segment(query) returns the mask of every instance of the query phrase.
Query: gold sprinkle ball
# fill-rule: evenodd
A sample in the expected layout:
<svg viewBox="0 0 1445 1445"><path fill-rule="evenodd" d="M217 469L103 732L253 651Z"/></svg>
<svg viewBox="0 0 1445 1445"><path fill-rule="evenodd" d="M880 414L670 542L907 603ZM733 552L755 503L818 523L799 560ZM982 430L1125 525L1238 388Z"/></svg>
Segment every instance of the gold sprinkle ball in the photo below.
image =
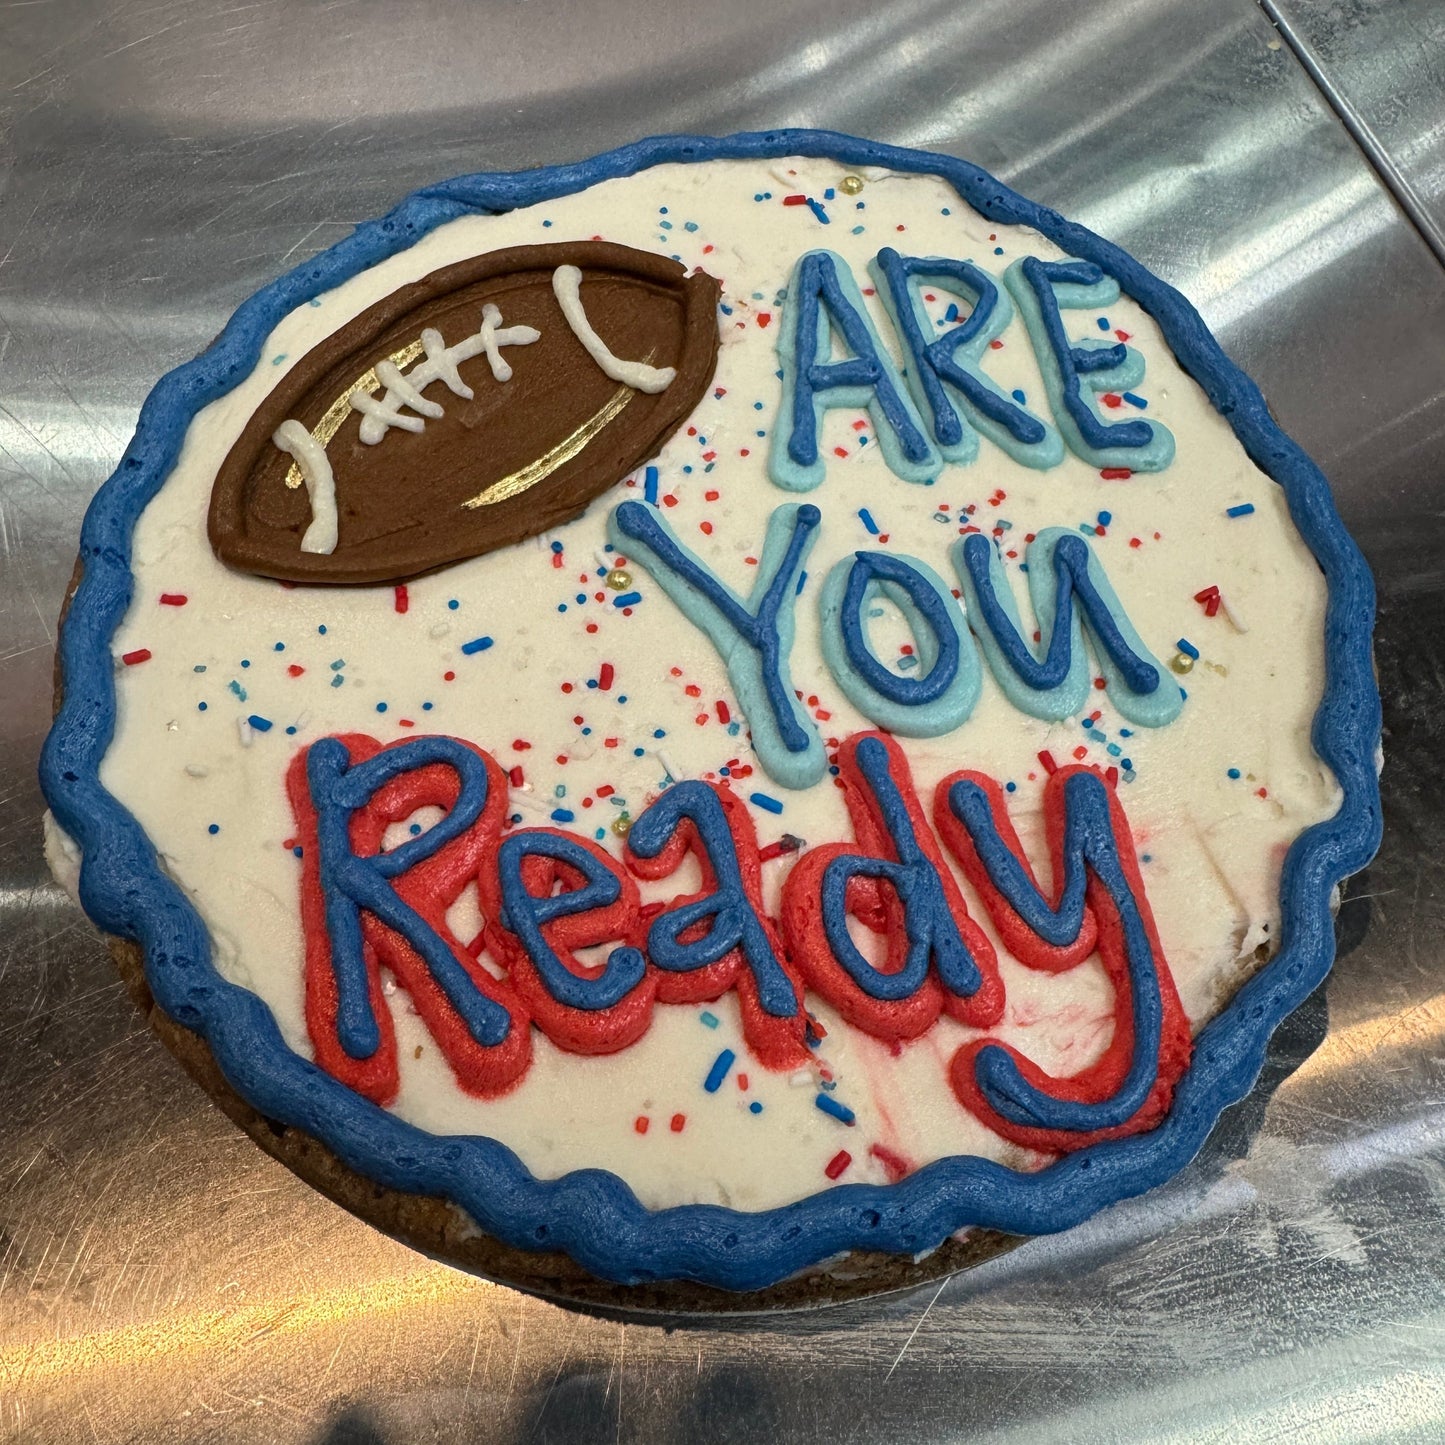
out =
<svg viewBox="0 0 1445 1445"><path fill-rule="evenodd" d="M625 813L616 818L611 825L611 830L617 837L625 837L631 829L633 820Z"/></svg>
<svg viewBox="0 0 1445 1445"><path fill-rule="evenodd" d="M630 587L632 582L631 574L627 570L620 568L614 568L608 572L605 579L606 585L612 590L621 592Z"/></svg>
<svg viewBox="0 0 1445 1445"><path fill-rule="evenodd" d="M864 187L864 182L862 178L852 173L843 177L839 184L839 189L846 195L854 196L860 193Z"/></svg>
<svg viewBox="0 0 1445 1445"><path fill-rule="evenodd" d="M1182 652L1177 652L1171 662L1172 671L1180 675L1185 675L1191 672L1194 666L1194 659Z"/></svg>

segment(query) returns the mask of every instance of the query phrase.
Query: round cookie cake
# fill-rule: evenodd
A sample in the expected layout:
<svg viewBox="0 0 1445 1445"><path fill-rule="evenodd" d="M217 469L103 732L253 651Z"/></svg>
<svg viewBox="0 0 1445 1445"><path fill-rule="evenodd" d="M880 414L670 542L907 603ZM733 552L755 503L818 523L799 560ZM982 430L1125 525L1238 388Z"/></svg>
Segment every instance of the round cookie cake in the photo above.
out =
<svg viewBox="0 0 1445 1445"><path fill-rule="evenodd" d="M1332 891L1376 846L1379 708L1370 666L1373 584L1316 471L1182 298L1121 251L961 162L823 132L649 140L576 166L458 179L420 192L250 299L206 353L156 386L121 465L90 507L60 649L59 713L42 761L52 866L75 887L170 1046L259 1141L318 1187L418 1246L527 1288L603 1302L800 1301L904 1284L1029 1235L1061 1229L1175 1174L1258 1073L1269 1034L1330 966Z"/></svg>

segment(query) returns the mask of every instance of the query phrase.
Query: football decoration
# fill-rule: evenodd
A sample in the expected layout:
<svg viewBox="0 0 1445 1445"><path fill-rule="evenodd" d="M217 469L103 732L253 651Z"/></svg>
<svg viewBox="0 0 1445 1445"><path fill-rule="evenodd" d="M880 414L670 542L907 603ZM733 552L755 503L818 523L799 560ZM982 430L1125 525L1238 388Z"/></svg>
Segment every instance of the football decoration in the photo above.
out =
<svg viewBox="0 0 1445 1445"><path fill-rule="evenodd" d="M696 405L712 379L717 356L719 282L663 256L608 242L573 242L502 249L450 265L390 294L307 353L257 408L218 472L209 503L209 536L218 558L238 570L297 583L358 584L401 581L556 528L654 454Z"/></svg>

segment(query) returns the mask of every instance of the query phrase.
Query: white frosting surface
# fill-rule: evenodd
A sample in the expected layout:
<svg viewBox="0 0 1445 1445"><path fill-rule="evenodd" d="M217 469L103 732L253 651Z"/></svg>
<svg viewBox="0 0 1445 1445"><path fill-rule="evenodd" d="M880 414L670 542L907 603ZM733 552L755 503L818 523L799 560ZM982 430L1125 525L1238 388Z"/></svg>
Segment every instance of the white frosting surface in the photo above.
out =
<svg viewBox="0 0 1445 1445"><path fill-rule="evenodd" d="M716 386L656 460L667 521L722 579L746 595L770 510L790 498L767 480L764 461L778 401L779 292L801 252L826 245L869 287L865 266L880 248L971 259L996 275L1021 255L1061 255L1035 232L987 223L938 180L871 173L861 195L822 199L845 172L824 161L666 166L508 215L459 219L283 320L250 379L195 418L174 473L135 529L135 600L117 636L118 722L101 780L137 817L211 929L220 970L266 999L291 1047L310 1055L303 1015L299 875L282 775L295 749L325 734L360 730L386 741L430 731L469 738L527 777L512 810L532 825L565 808L575 828L621 851L609 824L624 810L635 818L668 780L755 765L720 658L639 565L629 569L642 600L625 616L603 581L606 513L622 498L642 496L641 472L559 532L410 583L404 614L391 588L287 588L223 568L206 543L208 492L222 460L260 400L308 349L391 290L462 258L510 245L601 237L700 264L724 283ZM829 476L809 497L824 513L797 614L792 672L827 740L871 726L845 699L821 660L816 597L831 564L862 546L915 556L949 577L948 550L964 522L999 532L1025 619L1031 615L1017 568L1025 535L1053 526L1101 528L1088 538L1146 645L1167 662L1182 636L1199 649L1181 718L1160 730L1130 728L1096 691L1097 723L1041 723L1011 707L987 672L973 717L947 737L902 741L925 804L940 777L966 766L1015 784L1012 816L1043 880L1040 751L1128 769L1119 785L1163 947L1194 1028L1219 1008L1278 929L1279 864L1297 833L1336 810L1340 791L1308 741L1323 683L1325 582L1290 522L1281 490L1254 466L1138 306L1123 298L1103 318L1145 356L1147 413L1174 431L1178 455L1164 472L1111 482L1073 456L1046 473L1022 468L985 439L973 465L945 466L935 487L911 486L890 474L863 413L830 411L821 438ZM424 1129L500 1138L543 1178L593 1166L619 1173L649 1207L697 1201L770 1208L828 1187L823 1168L843 1148L853 1157L838 1183L884 1181L873 1143L918 1164L959 1152L1036 1163L979 1125L948 1090L946 1064L970 1031L948 1019L896 1053L808 1000L829 1031L819 1056L858 1123L849 1129L815 1108L815 1074L773 1075L748 1058L731 994L711 1006L659 1006L643 1041L609 1058L567 1056L535 1033L535 1063L516 1091L490 1103L464 1096L401 991L391 992L403 1079L394 1111ZM1113 994L1096 959L1058 977L1023 969L999 950L1008 1007L995 1034L1059 1075L1085 1067L1109 1042ZM813 843L851 839L841 793L829 784L789 793L756 768L737 785L778 799L782 813L753 809L764 844L788 832ZM1023 324L1015 320L990 358L991 373L1047 415L1043 386ZM908 637L887 606L870 635L881 657ZM707 1095L701 1083L725 1046L739 1058L721 1090ZM1074 336L1103 336L1095 314L1066 312ZM798 192L821 200L831 224L781 198ZM792 860L764 865L770 906ZM1226 605L1209 618L1193 595L1214 584ZM880 335L894 341L881 305L869 298ZM687 882L674 879L642 896L669 897Z"/></svg>

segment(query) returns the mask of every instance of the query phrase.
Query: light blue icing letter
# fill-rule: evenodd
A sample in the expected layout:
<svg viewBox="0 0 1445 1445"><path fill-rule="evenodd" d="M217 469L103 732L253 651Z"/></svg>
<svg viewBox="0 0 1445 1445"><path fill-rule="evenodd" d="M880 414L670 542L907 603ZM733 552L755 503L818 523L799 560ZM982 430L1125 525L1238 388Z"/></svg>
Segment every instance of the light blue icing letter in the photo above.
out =
<svg viewBox="0 0 1445 1445"><path fill-rule="evenodd" d="M847 263L829 250L805 252L793 270L777 346L783 373L782 398L770 445L768 474L777 485L791 491L808 491L822 483L827 469L818 449L823 413L832 407L867 408L872 416L877 439L889 468L904 481L929 484L937 477L942 461L887 351L874 328ZM831 362L834 331L851 351L851 357Z"/></svg>
<svg viewBox="0 0 1445 1445"><path fill-rule="evenodd" d="M1073 260L1047 262L1029 256L1009 266L1004 277L1027 326L1059 428L1072 452L1092 466L1150 472L1165 469L1174 456L1174 435L1161 424L1137 418L1113 423L1105 422L1091 397L1083 393L1123 392L1138 386L1144 375L1144 361L1137 351L1124 345L1093 338L1071 342L1062 319L1063 309L1099 310L1115 302L1120 293L1117 281L1092 262Z"/></svg>
<svg viewBox="0 0 1445 1445"><path fill-rule="evenodd" d="M1011 323L1015 311L1007 293L989 274L969 261L902 256L892 248L883 248L868 269L912 360L905 377L918 404L933 416L933 435L944 460L965 465L976 457L980 432L1020 463L1038 469L1052 468L1064 459L1063 442L1057 430L1016 401L981 368L990 345ZM967 319L938 335L920 292L920 284L938 288L966 302L971 311Z"/></svg>
<svg viewBox="0 0 1445 1445"><path fill-rule="evenodd" d="M820 780L827 764L821 739L795 694L788 668L795 628L794 599L800 588L800 575L821 517L817 506L793 503L776 508L769 522L753 591L746 603L709 571L705 564L681 544L656 510L634 500L617 505L609 517L609 536L618 550L645 566L686 617L709 637L721 657L752 733L753 746L766 773L781 786L800 790Z"/></svg>
<svg viewBox="0 0 1445 1445"><path fill-rule="evenodd" d="M953 560L964 590L969 621L994 677L1010 701L1021 710L1045 720L1061 720L1083 711L1091 693L1091 673L1083 645L1080 613L1088 621L1094 653L1111 702L1126 719L1141 726L1160 727L1172 722L1182 708L1183 696L1178 685L1140 639L1085 538L1063 527L1041 531L1027 551L1029 590L1042 641L1042 659L1027 639L1004 567L991 540L977 533L961 539L953 547Z"/></svg>
<svg viewBox="0 0 1445 1445"><path fill-rule="evenodd" d="M847 697L868 718L894 734L917 737L937 737L963 724L975 706L981 689L981 669L959 605L942 578L923 562L911 557L862 550L839 561L829 572L821 597L822 651L832 674ZM875 656L868 641L865 611L881 591L902 610L913 635L921 673L908 678L889 669Z"/></svg>

